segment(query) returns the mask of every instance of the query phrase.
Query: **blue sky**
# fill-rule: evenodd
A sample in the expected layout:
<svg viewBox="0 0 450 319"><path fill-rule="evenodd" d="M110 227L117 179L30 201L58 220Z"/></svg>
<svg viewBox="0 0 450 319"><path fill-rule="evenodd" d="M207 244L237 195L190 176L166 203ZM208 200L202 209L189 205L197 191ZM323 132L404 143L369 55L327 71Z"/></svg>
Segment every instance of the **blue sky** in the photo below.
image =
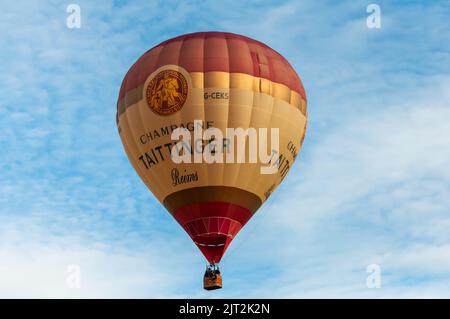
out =
<svg viewBox="0 0 450 319"><path fill-rule="evenodd" d="M450 297L450 63L450 1L373 1L381 7L381 29L368 29L366 23L368 1L129 1L16 1L4 2L0 15L0 126L0 297L139 297L302 297L347 298ZM281 186L232 243L223 260L224 290L204 292L201 283L205 261L190 239L145 187L134 172L125 155L115 126L115 104L121 80L131 64L145 51L163 40L184 33L206 30L227 31L246 35L264 42L284 55L299 73L307 91L309 106L309 125L304 145L296 163ZM68 29L66 8L71 2L81 6L81 29ZM368 264L378 264L381 269L381 288L367 288ZM81 272L81 288L67 287L68 265L77 264Z"/></svg>

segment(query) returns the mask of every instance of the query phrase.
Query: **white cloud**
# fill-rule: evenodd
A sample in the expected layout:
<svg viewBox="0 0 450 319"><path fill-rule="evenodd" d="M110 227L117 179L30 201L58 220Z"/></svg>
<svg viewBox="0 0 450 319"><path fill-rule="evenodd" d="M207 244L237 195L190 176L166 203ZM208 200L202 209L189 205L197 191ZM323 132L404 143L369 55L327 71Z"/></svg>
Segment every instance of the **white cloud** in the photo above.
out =
<svg viewBox="0 0 450 319"><path fill-rule="evenodd" d="M450 149L449 140L450 96L448 70L449 59L447 19L440 4L396 7L382 2L383 28L375 33L365 27L365 4L351 1L329 7L326 3L289 1L278 4L264 1L211 3L168 1L134 2L119 8L111 1L81 1L82 27L78 30L66 29L66 4L56 0L50 4L20 0L4 5L0 28L9 31L0 35L0 55L2 66L0 93L0 166L0 297L299 297L411 297L448 296L450 223L449 212ZM188 237L147 191L127 162L116 132L114 117L117 91L125 71L141 53L165 38L186 32L213 29L242 33L266 42L286 56L299 71L308 92L310 121L304 148L295 167L281 187L232 244L223 261L224 289L212 294L201 291L203 259ZM366 265L378 262L382 268L382 289L366 288ZM68 264L80 264L82 273L82 290L72 290L65 288Z"/></svg>

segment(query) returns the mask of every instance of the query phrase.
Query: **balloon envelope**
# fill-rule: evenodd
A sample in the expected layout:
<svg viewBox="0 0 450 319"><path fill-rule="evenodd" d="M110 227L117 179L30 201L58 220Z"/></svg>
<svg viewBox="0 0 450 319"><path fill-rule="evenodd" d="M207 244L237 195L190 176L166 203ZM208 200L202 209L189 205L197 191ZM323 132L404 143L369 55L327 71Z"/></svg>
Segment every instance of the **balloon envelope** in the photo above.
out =
<svg viewBox="0 0 450 319"><path fill-rule="evenodd" d="M116 120L123 145L130 161L144 183L186 231L210 263L218 263L231 241L281 182L292 165L303 143L307 120L305 91L299 77L287 60L265 44L241 35L219 32L201 32L181 36L165 41L146 52L131 67L123 80L118 99ZM261 174L261 163L252 163L247 160L243 163L175 163L170 156L174 142L171 138L172 132L181 127L193 132L196 120L200 120L203 130L213 127L225 132L227 128L279 129L279 150L270 161L277 166L276 174ZM205 143L202 138L201 149ZM247 148L245 155L250 154Z"/></svg>

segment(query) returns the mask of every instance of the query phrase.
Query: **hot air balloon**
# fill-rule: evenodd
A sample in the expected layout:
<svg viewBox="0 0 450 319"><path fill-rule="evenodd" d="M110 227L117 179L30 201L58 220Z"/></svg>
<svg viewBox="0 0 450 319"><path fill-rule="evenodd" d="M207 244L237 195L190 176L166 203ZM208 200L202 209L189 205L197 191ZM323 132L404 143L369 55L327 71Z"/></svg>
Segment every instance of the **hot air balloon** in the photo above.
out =
<svg viewBox="0 0 450 319"><path fill-rule="evenodd" d="M217 265L233 239L282 181L291 167L303 143L307 124L306 95L301 80L293 68L283 56L263 43L241 35L222 32L200 32L178 36L163 42L144 53L131 67L123 79L118 99L116 120L120 137L129 160L144 183L188 234L209 262L204 279L204 289L222 288L222 278ZM274 174L261 174L261 163L245 161L225 162L174 162L173 149L176 144L172 135L182 128L192 133L197 125L204 130L216 128L225 132L227 128L258 129L278 128L279 150L272 153L270 164L277 168ZM202 137L201 149L215 138L205 140ZM250 155L247 148L244 155Z"/></svg>

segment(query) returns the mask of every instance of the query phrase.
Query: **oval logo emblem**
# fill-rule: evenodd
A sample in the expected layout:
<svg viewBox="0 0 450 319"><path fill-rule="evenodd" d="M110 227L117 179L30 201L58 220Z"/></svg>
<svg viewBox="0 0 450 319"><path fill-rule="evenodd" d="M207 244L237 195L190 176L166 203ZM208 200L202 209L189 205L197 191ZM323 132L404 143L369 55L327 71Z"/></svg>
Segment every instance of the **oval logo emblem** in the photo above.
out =
<svg viewBox="0 0 450 319"><path fill-rule="evenodd" d="M157 74L149 83L146 90L146 97L147 103L151 110L157 114L162 115L170 115L180 110L186 101L188 90L188 85L184 76L180 72L173 70L163 70Z"/></svg>

